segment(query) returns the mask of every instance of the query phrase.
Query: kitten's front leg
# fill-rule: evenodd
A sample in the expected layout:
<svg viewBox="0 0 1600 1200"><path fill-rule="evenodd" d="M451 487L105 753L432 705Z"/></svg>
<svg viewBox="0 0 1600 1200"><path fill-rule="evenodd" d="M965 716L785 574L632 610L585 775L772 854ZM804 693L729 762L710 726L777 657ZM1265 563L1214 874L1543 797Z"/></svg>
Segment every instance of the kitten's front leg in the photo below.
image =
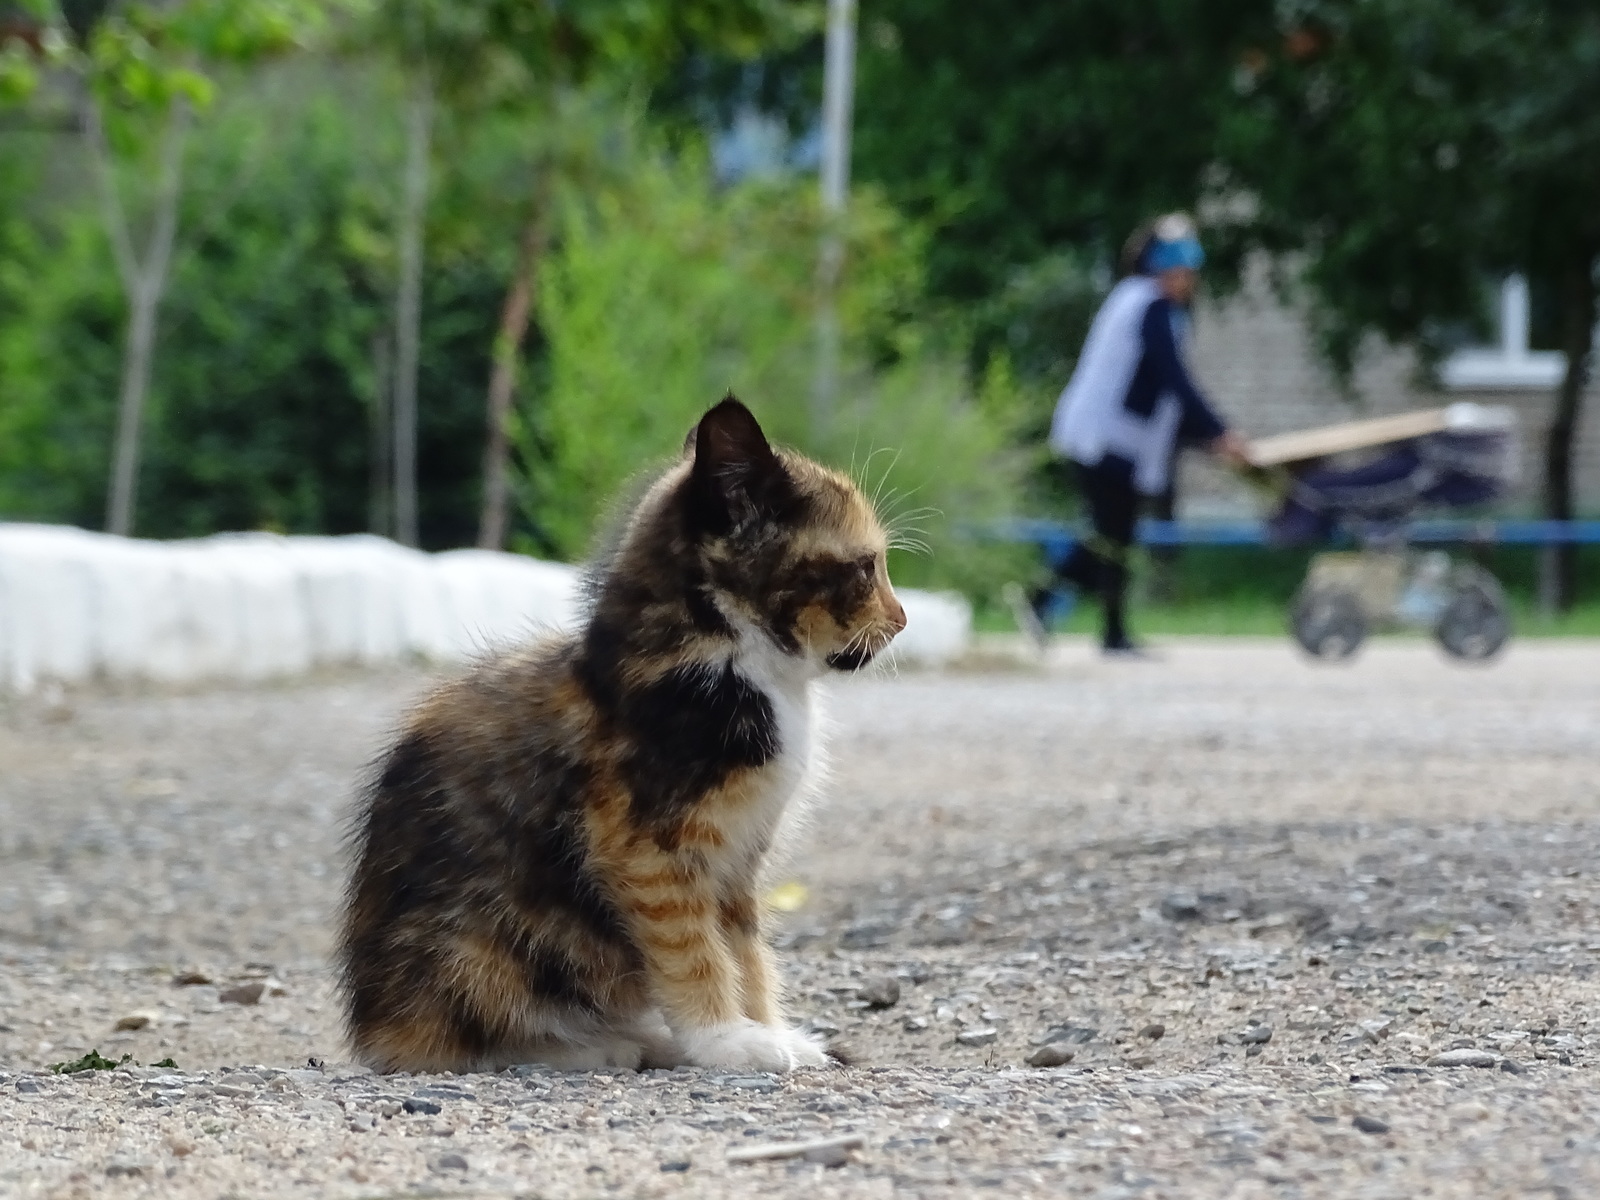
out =
<svg viewBox="0 0 1600 1200"><path fill-rule="evenodd" d="M744 1016L769 1028L785 1044L798 1066L825 1066L830 1062L818 1039L790 1026L786 1020L780 998L782 989L776 958L762 927L759 902L753 894L724 899L722 907L723 928L740 967L742 1004Z"/></svg>
<svg viewBox="0 0 1600 1200"><path fill-rule="evenodd" d="M821 1050L795 1031L745 1015L742 957L727 937L713 883L706 872L668 854L647 852L636 855L625 871L625 888L638 940L645 955L654 992L684 1059L692 1065L783 1072L807 1065L825 1065Z"/></svg>
<svg viewBox="0 0 1600 1200"><path fill-rule="evenodd" d="M722 898L719 914L724 935L738 963L741 986L740 990L743 1015L762 1024L776 1027L784 1023L780 1000L781 988L775 957L765 938L758 901L751 894Z"/></svg>

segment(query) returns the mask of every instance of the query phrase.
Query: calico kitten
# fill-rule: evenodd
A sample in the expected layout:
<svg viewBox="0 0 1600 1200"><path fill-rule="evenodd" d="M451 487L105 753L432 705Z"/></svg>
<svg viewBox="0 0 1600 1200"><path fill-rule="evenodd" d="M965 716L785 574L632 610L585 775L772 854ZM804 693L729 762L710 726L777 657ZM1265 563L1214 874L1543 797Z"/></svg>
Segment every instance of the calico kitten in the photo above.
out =
<svg viewBox="0 0 1600 1200"><path fill-rule="evenodd" d="M762 869L788 804L808 787L814 744L811 683L826 671L864 667L906 624L885 570L885 531L851 480L787 450L771 448L753 415L731 396L706 413L687 440L683 458L649 489L591 575L592 608L585 628L488 661L434 693L411 716L360 810L340 955L350 1037L360 1058L381 1071L466 1071L534 1060L565 1068L686 1064L782 1071L828 1061L818 1043L786 1024L773 955L763 936Z"/></svg>

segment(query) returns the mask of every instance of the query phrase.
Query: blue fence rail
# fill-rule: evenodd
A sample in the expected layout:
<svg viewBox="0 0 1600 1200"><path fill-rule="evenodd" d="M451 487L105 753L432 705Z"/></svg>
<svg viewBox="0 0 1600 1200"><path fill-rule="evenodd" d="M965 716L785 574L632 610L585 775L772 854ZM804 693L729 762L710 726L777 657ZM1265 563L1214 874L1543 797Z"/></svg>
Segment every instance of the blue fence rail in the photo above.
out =
<svg viewBox="0 0 1600 1200"><path fill-rule="evenodd" d="M1437 519L1416 521L1406 529L1409 544L1442 545L1510 545L1544 547L1568 544L1600 545L1600 520L1505 520ZM1261 521L1166 521L1146 518L1138 523L1136 538L1144 546L1266 546L1271 544ZM1037 544L1053 557L1066 554L1080 538L1080 528L1055 521L1023 518L999 524L991 534L1001 540Z"/></svg>

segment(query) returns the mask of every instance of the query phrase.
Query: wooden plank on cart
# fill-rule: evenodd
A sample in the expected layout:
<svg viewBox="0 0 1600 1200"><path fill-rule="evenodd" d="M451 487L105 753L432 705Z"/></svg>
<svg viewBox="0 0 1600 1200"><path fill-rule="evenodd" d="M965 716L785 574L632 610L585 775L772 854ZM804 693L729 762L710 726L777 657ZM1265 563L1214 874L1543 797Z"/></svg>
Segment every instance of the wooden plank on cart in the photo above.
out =
<svg viewBox="0 0 1600 1200"><path fill-rule="evenodd" d="M1261 438L1250 442L1249 457L1252 464L1259 467L1275 466L1378 446L1442 431L1449 427L1448 407L1414 411Z"/></svg>

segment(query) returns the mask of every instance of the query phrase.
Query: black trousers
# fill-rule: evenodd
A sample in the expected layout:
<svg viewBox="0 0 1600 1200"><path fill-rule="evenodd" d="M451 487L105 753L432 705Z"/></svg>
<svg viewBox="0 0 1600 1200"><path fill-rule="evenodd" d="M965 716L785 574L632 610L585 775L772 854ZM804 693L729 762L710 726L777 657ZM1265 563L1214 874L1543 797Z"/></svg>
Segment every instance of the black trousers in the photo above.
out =
<svg viewBox="0 0 1600 1200"><path fill-rule="evenodd" d="M1087 507L1093 536L1078 543L1056 570L1058 577L1077 586L1082 592L1099 596L1103 612L1102 641L1105 647L1125 647L1129 641L1125 624L1125 607L1128 582L1128 562L1141 497L1133 482L1133 464L1109 454L1094 466L1076 464L1080 491Z"/></svg>

